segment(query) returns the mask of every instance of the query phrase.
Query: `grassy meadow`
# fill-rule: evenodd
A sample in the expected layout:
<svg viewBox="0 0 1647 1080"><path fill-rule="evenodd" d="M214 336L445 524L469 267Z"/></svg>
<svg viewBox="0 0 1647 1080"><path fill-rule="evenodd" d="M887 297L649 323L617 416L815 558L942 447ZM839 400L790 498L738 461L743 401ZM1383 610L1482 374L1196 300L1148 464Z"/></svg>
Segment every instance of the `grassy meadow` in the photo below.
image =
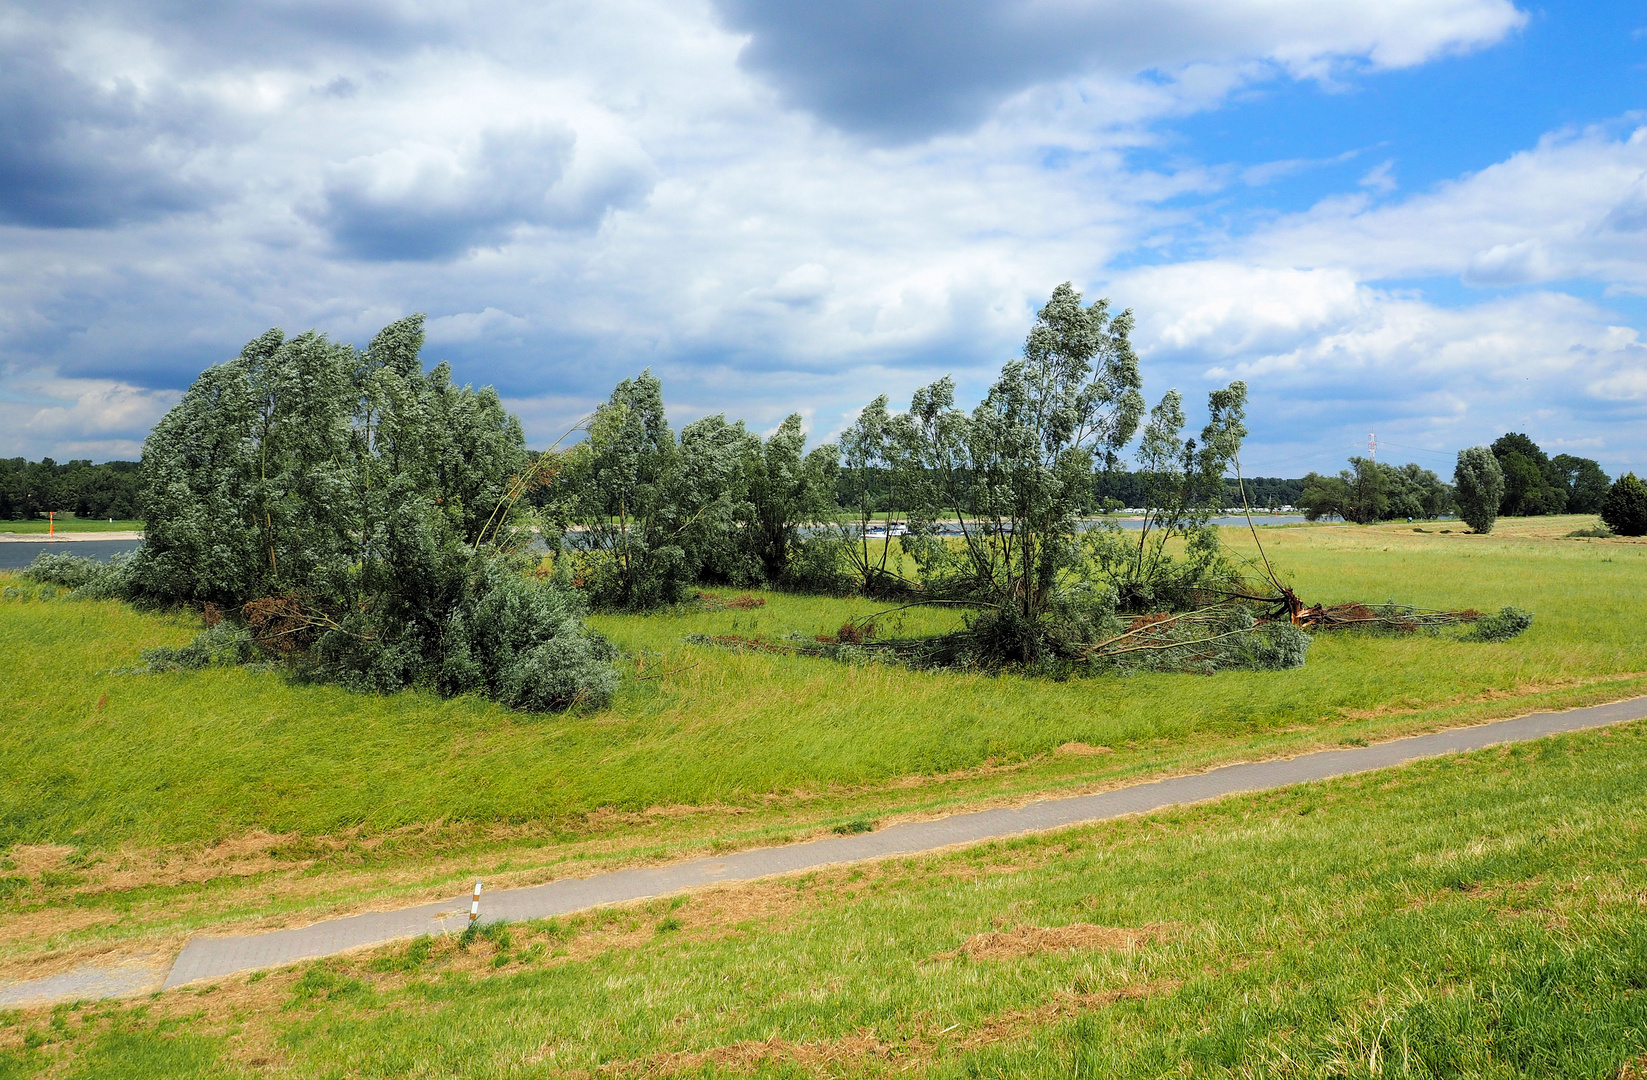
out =
<svg viewBox="0 0 1647 1080"><path fill-rule="evenodd" d="M455 894L478 872L496 888L695 853L799 839L866 817L882 822L1122 784L1159 774L1647 693L1647 543L1564 539L1591 518L1504 522L1490 537L1438 532L1447 525L1263 529L1268 554L1307 601L1388 600L1439 607L1525 607L1538 613L1530 632L1495 646L1434 638L1318 637L1303 670L1067 680L930 673L686 644L686 634L831 633L847 619L878 610L873 602L765 594L765 607L595 618L626 654L624 687L606 711L545 717L514 713L488 702L411 692L378 698L241 669L136 676L118 673L149 646L183 643L199 629L192 617L141 613L116 603L0 599L0 702L7 720L0 770L0 979L47 973L91 957L174 947L191 932L234 932L306 922L325 915ZM882 634L919 634L954 624L954 611L908 610L880 620ZM1231 545L1251 547L1244 531L1226 531Z"/></svg>
<svg viewBox="0 0 1647 1080"><path fill-rule="evenodd" d="M441 937L225 981L134 1003L86 1003L0 1017L0 1076L130 1077L871 1076L1156 1077L1160 1076L1640 1078L1647 1069L1647 725L1636 724L944 853L714 889L562 919L500 927L473 941Z"/></svg>

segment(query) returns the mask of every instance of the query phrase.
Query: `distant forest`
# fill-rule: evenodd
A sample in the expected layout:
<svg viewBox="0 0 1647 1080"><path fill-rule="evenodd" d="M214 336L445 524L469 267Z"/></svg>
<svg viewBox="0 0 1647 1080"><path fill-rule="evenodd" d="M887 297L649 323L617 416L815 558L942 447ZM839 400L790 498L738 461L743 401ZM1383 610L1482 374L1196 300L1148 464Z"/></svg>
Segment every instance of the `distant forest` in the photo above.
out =
<svg viewBox="0 0 1647 1080"><path fill-rule="evenodd" d="M0 459L0 519L27 519L45 516L48 511L71 512L80 517L95 518L137 519L141 517L138 496L139 462L115 461L95 465L89 460L74 460L61 464L48 457L32 463L23 458Z"/></svg>
<svg viewBox="0 0 1647 1080"><path fill-rule="evenodd" d="M143 517L138 497L138 462L122 461L93 464L88 460L31 462L16 458L0 460L0 519L41 518L49 511L70 512L82 517L135 519ZM1548 456L1524 434L1508 433L1490 447L1504 470L1507 485L1500 514L1519 515L1597 512L1610 480L1593 460L1562 455ZM1303 478L1254 477L1244 479L1247 502L1254 510L1296 506L1320 516L1341 516L1354 521L1382 520L1392 516L1426 516L1451 510L1450 504L1415 510L1386 491L1394 482L1375 484L1377 491L1363 502L1375 504L1363 510L1354 496L1368 486L1369 462L1352 458L1354 468L1335 478L1311 474ZM1087 512L1145 507L1154 478L1147 471L1116 470L1095 472ZM1239 507L1243 500L1234 478L1226 478L1225 507ZM847 476L838 477L837 499L844 507L852 501L846 492ZM874 512L889 513L884 494ZM1426 474L1437 486L1446 487L1432 474Z"/></svg>

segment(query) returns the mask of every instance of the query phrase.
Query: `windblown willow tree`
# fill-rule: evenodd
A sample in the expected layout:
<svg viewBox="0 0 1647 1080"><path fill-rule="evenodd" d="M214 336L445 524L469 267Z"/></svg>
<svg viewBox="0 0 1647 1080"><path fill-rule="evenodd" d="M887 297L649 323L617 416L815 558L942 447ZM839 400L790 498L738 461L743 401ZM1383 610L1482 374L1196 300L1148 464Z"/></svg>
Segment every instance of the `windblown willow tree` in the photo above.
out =
<svg viewBox="0 0 1647 1080"><path fill-rule="evenodd" d="M800 415L792 414L766 439L717 413L684 426L677 437L666 420L661 382L646 370L635 378L623 380L587 422L588 437L561 456L563 467L545 494L551 517L560 519L568 573L602 609L646 610L688 599L693 584L804 587L810 567L836 553L810 540L808 532L835 514L836 447L827 443L807 453Z"/></svg>
<svg viewBox="0 0 1647 1080"><path fill-rule="evenodd" d="M892 417L879 397L843 436L848 487L862 497L856 537L845 537L858 582L913 603L952 603L973 609L963 631L920 641L865 644L863 628L852 627L846 647L876 650L920 666L992 667L1005 663L1210 669L1217 666L1286 667L1301 663L1309 638L1289 625L1265 625L1231 601L1241 578L1224 555L1210 518L1244 437L1245 384L1212 391L1200 441L1184 438L1181 396L1170 390L1151 413L1137 457L1153 479L1150 514L1139 532L1083 521L1097 468L1111 472L1145 417L1138 360L1130 342L1132 312L1111 316L1106 300L1083 306L1081 295L1066 282L1040 311L1019 358L1008 362L982 402L968 414L954 406L954 383L946 378L916 392L907 413ZM883 553L863 537L871 498L883 493L910 506L911 533L900 542L918 565L919 581L890 582ZM1170 639L1130 642L1127 616L1146 613L1172 627Z"/></svg>
<svg viewBox="0 0 1647 1080"><path fill-rule="evenodd" d="M455 386L444 363L425 373L421 367L422 315L386 327L364 352L312 332L288 339L275 329L248 344L237 358L206 371L145 441L142 467L146 541L124 575L131 598L166 604L212 604L268 653L288 655L305 670L363 689L385 690L421 683L446 693L480 692L531 710L606 700L615 684L608 645L582 627L582 597L555 584L529 581L518 572L516 507L528 475L521 428L492 390Z"/></svg>
<svg viewBox="0 0 1647 1080"><path fill-rule="evenodd" d="M1090 496L1095 465L1110 461L1133 437L1144 411L1138 360L1129 340L1134 318L1130 310L1112 317L1104 300L1083 307L1081 295L1065 282L1039 312L1020 358L1008 362L982 402L969 415L954 407L954 384L948 377L918 392L895 428L911 486L921 489L911 500L924 508L916 541L907 544L936 592L964 595L991 611L986 619L1004 650L1031 662L1045 647L1044 623L1065 572L1079 565L1078 516ZM938 517L955 519L963 541L957 548L935 536Z"/></svg>

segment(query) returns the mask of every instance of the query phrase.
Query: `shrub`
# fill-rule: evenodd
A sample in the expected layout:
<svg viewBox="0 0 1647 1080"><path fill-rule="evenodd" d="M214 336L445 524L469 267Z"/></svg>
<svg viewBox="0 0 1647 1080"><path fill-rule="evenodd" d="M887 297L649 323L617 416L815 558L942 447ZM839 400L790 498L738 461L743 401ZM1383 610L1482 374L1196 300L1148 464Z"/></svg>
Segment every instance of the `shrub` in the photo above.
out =
<svg viewBox="0 0 1647 1080"><path fill-rule="evenodd" d="M75 599L110 599L124 596L128 585L132 561L130 554L118 554L108 562L62 553L46 553L37 557L22 573L23 578L42 584L71 589Z"/></svg>
<svg viewBox="0 0 1647 1080"><path fill-rule="evenodd" d="M1506 605L1499 613L1482 617L1463 635L1463 640L1483 642L1501 642L1511 639L1529 628L1533 620L1533 613Z"/></svg>
<svg viewBox="0 0 1647 1080"><path fill-rule="evenodd" d="M1612 484L1603 501L1600 513L1602 519L1615 533L1625 536L1636 536L1647 535L1647 486L1633 473L1626 473Z"/></svg>
<svg viewBox="0 0 1647 1080"><path fill-rule="evenodd" d="M41 553L22 572L23 578L42 584L52 584L71 589L77 589L92 582L108 569L108 565L91 558L77 556L65 553Z"/></svg>
<svg viewBox="0 0 1647 1080"><path fill-rule="evenodd" d="M1475 532L1483 534L1490 532L1496 520L1505 488L1505 478L1498 461L1489 448L1478 446L1459 451L1454 480L1460 516Z"/></svg>
<svg viewBox="0 0 1647 1080"><path fill-rule="evenodd" d="M180 647L161 647L144 651L142 655L143 665L138 671L155 674L181 670L194 670L214 666L230 666L252 663L258 658L259 650L251 634L245 628L219 623L198 635L189 643Z"/></svg>

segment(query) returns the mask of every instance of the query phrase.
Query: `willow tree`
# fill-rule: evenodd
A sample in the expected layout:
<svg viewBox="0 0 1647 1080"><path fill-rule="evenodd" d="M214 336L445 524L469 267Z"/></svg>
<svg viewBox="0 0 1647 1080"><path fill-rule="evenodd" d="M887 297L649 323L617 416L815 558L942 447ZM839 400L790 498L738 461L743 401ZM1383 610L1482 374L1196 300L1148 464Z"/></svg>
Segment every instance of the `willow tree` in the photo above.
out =
<svg viewBox="0 0 1647 1080"><path fill-rule="evenodd" d="M925 509L920 538L909 544L929 581L941 591L963 594L992 612L1002 642L1028 662L1043 648L1044 626L1062 573L1080 563L1079 514L1090 495L1095 465L1111 462L1134 435L1144 411L1138 360L1129 340L1134 320L1130 309L1112 317L1105 299L1083 307L1081 294L1065 282L1038 313L1019 358L1007 363L981 403L968 414L954 407L954 383L946 378L914 394L902 454L912 482L924 488L917 500ZM952 520L962 539L958 548L935 537L939 519Z"/></svg>
<svg viewBox="0 0 1647 1080"><path fill-rule="evenodd" d="M602 701L614 684L604 643L583 631L581 599L528 583L506 565L526 458L520 423L504 410L495 390L454 386L449 367L421 368L422 315L391 323L362 351L312 331L289 339L275 329L250 342L235 359L205 371L145 441L141 470L146 540L125 572L128 595L151 602L212 604L249 625L267 648L296 655L310 671L363 689L386 690L422 682L448 693L482 692L523 708L547 708L570 703L565 687L579 700Z"/></svg>

